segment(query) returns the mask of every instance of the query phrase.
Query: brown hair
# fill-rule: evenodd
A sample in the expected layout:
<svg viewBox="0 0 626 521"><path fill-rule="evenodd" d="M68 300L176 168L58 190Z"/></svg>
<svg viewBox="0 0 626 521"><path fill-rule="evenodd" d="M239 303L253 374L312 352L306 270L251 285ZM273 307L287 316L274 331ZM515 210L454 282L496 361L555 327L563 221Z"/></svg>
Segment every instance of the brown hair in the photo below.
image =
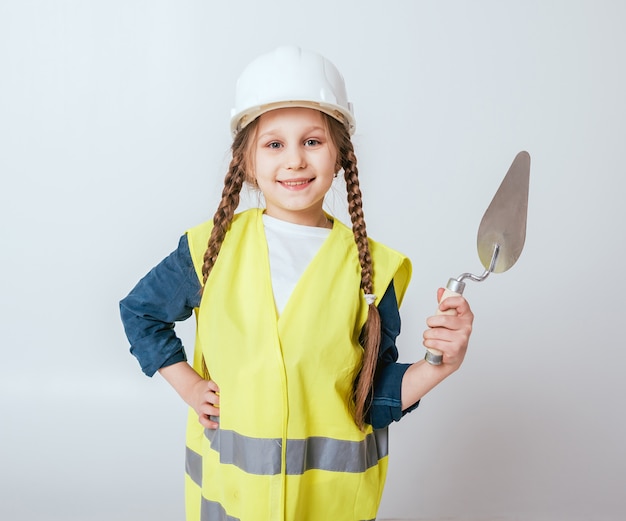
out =
<svg viewBox="0 0 626 521"><path fill-rule="evenodd" d="M223 241L232 221L235 212L239 204L240 196L244 181L248 180L246 172L250 162L251 148L256 132L257 120L255 120L236 134L231 147L232 158L224 182L221 200L213 218L213 227L203 259L202 273L203 277L203 288L215 263Z"/></svg>
<svg viewBox="0 0 626 521"><path fill-rule="evenodd" d="M368 242L366 228L362 206L362 197L358 177L357 160L348 130L343 124L331 117L324 114L331 138L337 149L337 169L343 169L346 184L348 207L361 270L361 288L365 294L373 294L373 265ZM362 366L356 378L354 390L355 408L355 420L358 426L363 430L365 417L371 401L375 371L377 366L381 333L380 315L375 304L371 302L368 306L367 319L362 330L360 341L364 349Z"/></svg>
<svg viewBox="0 0 626 521"><path fill-rule="evenodd" d="M343 170L346 183L348 207L361 270L361 288L365 294L373 294L373 270L362 207L362 197L358 177L357 160L348 130L343 124L332 117L322 113L330 137L337 150L337 160L336 171ZM202 270L204 286L215 263L225 236L229 228L239 202L240 194L244 181L248 180L246 171L251 159L251 146L254 142L258 118L236 134L231 148L232 158L225 180L220 203L213 219L214 224L205 254ZM362 330L360 341L364 350L362 365L356 377L354 388L355 412L355 422L363 430L365 417L371 400L373 381L378 358L381 331L380 318L377 307L373 303L368 305L367 319ZM204 378L210 377L203 357L202 364Z"/></svg>

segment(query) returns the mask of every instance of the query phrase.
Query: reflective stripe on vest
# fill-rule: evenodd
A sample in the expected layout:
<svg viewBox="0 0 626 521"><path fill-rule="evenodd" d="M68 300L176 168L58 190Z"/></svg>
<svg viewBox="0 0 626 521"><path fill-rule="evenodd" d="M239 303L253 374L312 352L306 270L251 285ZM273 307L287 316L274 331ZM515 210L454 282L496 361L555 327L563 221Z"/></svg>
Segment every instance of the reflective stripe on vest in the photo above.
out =
<svg viewBox="0 0 626 521"><path fill-rule="evenodd" d="M207 500L203 498L201 508L201 521L240 521L240 519L232 516L227 515L225 510L223 506L217 502Z"/></svg>
<svg viewBox="0 0 626 521"><path fill-rule="evenodd" d="M350 521L375 518L387 469L386 431L374 432L369 425L362 433L356 426L351 412L353 385L362 357L359 335L368 313L360 285L360 268L352 231L336 220L331 233L298 282L280 317L275 309L261 210L254 209L235 216L206 286L197 315L197 332L194 367L199 373L203 355L210 374L220 387L220 429L205 431L190 410L187 434L187 501L188 521L198 521L207 509L221 512L215 519L267 520ZM400 303L410 277L410 263L406 258L374 241L370 241L374 270L374 291L380 299L392 280ZM190 250L199 278L211 226L211 222L188 231Z"/></svg>
<svg viewBox="0 0 626 521"><path fill-rule="evenodd" d="M388 455L388 438L387 429L381 429L371 432L363 441L355 442L317 437L301 440L287 440L285 474L290 475L302 474L308 470L316 469L337 472L360 473L377 464L379 460ZM219 453L219 459L224 464L231 464L248 473L262 475L281 473L281 465L282 439L256 439L243 436L231 431L205 429L205 435L210 442L211 449ZM186 472L198 486L202 486L202 457L187 447L186 460Z"/></svg>
<svg viewBox="0 0 626 521"><path fill-rule="evenodd" d="M203 498L201 507L200 520L203 521L241 521L240 519L227 515L222 505L218 503L204 499ZM365 521L375 521L375 519L370 519L368 520L362 520Z"/></svg>

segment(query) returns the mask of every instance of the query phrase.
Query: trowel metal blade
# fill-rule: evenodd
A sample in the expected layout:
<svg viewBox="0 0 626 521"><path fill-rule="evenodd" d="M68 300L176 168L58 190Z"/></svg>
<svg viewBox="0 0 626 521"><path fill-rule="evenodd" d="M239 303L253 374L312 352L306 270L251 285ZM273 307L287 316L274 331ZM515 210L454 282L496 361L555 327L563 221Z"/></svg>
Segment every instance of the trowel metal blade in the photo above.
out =
<svg viewBox="0 0 626 521"><path fill-rule="evenodd" d="M477 237L477 247L480 260L485 269L489 269L496 243L500 247L493 273L500 273L506 271L512 267L520 256L525 242L529 186L530 156L527 152L521 151L515 158L483 217L480 224Z"/></svg>

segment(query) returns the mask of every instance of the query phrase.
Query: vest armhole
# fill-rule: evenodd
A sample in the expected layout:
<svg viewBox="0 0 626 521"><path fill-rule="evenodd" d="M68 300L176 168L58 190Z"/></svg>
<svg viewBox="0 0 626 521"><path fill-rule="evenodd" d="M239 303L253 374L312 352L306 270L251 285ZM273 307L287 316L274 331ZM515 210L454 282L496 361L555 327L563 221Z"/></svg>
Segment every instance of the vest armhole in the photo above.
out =
<svg viewBox="0 0 626 521"><path fill-rule="evenodd" d="M202 269L204 254L208 245L208 241L213 225L213 221L208 221L190 229L185 232L187 236L189 248L194 268L200 282L202 282Z"/></svg>
<svg viewBox="0 0 626 521"><path fill-rule="evenodd" d="M396 297L398 302L398 307L402 306L401 305L410 281L412 273L412 266L410 261L407 257L403 257L400 264L393 277L394 288L396 293Z"/></svg>

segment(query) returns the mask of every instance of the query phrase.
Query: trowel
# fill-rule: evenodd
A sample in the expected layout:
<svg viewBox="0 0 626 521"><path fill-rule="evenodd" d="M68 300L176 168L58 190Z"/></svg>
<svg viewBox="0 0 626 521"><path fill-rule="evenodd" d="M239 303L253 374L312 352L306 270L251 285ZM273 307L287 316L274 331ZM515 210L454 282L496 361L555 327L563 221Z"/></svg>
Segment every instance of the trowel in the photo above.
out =
<svg viewBox="0 0 626 521"><path fill-rule="evenodd" d="M456 278L449 279L441 300L451 296L462 295L465 288L465 280L469 279L476 282L484 281L492 273L501 273L507 271L515 264L521 253L525 242L529 184L530 158L528 152L522 151L517 154L501 184L482 218L477 235L477 246L479 258L485 270L480 276L465 272ZM443 352L428 348L424 359L432 365L441 365L443 358ZM438 310L436 314L456 314L455 309L442 312Z"/></svg>

